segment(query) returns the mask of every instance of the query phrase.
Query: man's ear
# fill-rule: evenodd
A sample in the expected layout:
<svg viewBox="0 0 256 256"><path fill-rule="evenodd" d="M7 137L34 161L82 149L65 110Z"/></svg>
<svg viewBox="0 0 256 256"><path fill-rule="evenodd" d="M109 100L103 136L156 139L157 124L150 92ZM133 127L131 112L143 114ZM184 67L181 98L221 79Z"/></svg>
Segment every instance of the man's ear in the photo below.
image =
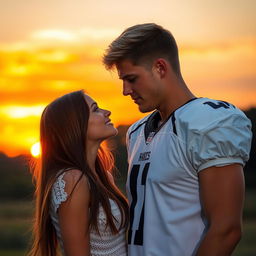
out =
<svg viewBox="0 0 256 256"><path fill-rule="evenodd" d="M153 68L152 68L154 72L155 72L161 77L159 78L163 78L166 74L168 68L167 65L168 67L166 60L162 58L159 58L155 60L153 64Z"/></svg>

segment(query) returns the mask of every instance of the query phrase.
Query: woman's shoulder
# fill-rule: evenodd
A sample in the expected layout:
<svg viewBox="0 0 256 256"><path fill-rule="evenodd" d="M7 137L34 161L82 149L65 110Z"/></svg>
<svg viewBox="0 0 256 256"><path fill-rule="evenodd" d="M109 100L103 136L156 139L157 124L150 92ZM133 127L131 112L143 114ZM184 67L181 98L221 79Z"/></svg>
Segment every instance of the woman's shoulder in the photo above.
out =
<svg viewBox="0 0 256 256"><path fill-rule="evenodd" d="M72 193L80 193L81 191L86 194L89 194L89 183L87 177L83 174L81 170L76 169L72 168L74 169L61 170L57 176L54 182L52 189L52 200L54 204L55 206L56 204L55 210L57 210L61 203L65 202L70 197Z"/></svg>
<svg viewBox="0 0 256 256"><path fill-rule="evenodd" d="M83 173L81 170L73 168L74 169L69 169L63 172L58 178L61 177L62 179L65 183L65 190L68 194L72 192L74 188L76 186L80 187L81 186L86 188L89 189L89 183L87 178Z"/></svg>
<svg viewBox="0 0 256 256"><path fill-rule="evenodd" d="M78 169L72 168L64 170L57 176L62 176L65 181L72 182L76 182L81 178L84 176L86 179L85 175L83 175L82 171Z"/></svg>

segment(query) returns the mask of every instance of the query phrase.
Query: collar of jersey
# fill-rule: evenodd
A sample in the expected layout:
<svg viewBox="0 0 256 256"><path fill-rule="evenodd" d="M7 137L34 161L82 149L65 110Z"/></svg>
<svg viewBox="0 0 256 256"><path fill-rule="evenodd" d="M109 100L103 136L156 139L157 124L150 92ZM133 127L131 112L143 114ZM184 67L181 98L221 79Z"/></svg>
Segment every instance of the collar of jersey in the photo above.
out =
<svg viewBox="0 0 256 256"><path fill-rule="evenodd" d="M182 107L190 102L195 100L199 98L196 97L189 100L183 104L173 111L163 123L159 126L158 127L158 123L161 119L161 118L160 114L158 110L154 111L149 117L146 122L144 130L145 142L146 142L149 136L149 135L153 137L157 134L160 130L175 112L176 111Z"/></svg>

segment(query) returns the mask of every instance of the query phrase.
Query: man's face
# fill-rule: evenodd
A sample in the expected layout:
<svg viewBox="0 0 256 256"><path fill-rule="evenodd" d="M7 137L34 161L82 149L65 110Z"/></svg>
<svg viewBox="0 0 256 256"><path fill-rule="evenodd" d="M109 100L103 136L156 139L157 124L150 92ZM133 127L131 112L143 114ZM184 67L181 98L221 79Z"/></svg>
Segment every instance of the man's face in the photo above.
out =
<svg viewBox="0 0 256 256"><path fill-rule="evenodd" d="M163 96L163 87L159 78L157 74L153 69L147 68L145 66L137 65L133 65L131 61L125 60L117 64L118 75L120 79L123 80L123 95L126 96L130 95L134 102L139 105L139 110L144 113L152 111L158 108L160 103Z"/></svg>

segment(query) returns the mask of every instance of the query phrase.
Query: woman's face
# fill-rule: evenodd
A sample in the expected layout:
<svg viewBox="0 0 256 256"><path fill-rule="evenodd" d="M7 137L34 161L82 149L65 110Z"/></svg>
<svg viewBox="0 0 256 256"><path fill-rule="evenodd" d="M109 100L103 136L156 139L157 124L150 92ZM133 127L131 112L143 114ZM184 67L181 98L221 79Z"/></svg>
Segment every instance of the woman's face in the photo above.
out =
<svg viewBox="0 0 256 256"><path fill-rule="evenodd" d="M85 99L89 107L90 114L89 116L87 134L87 139L91 141L103 141L103 140L116 135L118 132L111 122L110 117L111 112L110 111L99 108L97 104L92 98L85 94Z"/></svg>

